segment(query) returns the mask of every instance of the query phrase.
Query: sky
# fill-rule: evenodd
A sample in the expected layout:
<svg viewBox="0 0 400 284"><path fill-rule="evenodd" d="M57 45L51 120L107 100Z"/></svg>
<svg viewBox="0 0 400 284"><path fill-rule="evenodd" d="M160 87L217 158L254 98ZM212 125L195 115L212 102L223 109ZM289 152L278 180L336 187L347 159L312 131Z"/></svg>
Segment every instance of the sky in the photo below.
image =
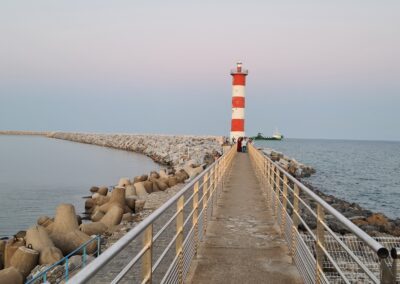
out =
<svg viewBox="0 0 400 284"><path fill-rule="evenodd" d="M0 130L35 130L138 133L229 135L231 114L231 82L230 70L240 60L249 71L246 89L246 134L250 136L260 132L269 135L277 128L287 137L302 138L400 140L400 0L346 0L324 1L297 0L245 1L101 1L48 0L38 1L1 0L0 5Z"/></svg>

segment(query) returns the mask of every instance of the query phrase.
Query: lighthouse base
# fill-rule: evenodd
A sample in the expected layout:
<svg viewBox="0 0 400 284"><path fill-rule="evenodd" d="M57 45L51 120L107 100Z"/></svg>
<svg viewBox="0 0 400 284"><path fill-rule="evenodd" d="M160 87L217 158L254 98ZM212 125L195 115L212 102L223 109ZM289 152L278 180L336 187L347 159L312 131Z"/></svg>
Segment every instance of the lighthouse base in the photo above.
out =
<svg viewBox="0 0 400 284"><path fill-rule="evenodd" d="M232 142L233 137L235 140L236 143L238 139L240 137L245 137L245 132L243 131L231 131L230 134L230 141Z"/></svg>

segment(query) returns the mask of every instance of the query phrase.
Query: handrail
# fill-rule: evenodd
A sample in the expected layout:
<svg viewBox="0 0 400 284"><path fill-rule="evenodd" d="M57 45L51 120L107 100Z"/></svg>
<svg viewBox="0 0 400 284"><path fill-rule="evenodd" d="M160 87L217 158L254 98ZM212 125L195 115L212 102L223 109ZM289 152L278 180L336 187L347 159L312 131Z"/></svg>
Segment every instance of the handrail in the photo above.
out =
<svg viewBox="0 0 400 284"><path fill-rule="evenodd" d="M376 252L379 258L386 258L390 255L388 249L383 246L347 218L307 187L295 178L276 163L271 160L268 156L264 156L268 160L278 168L280 172L287 176L289 180L296 184L300 189L315 201L319 204L328 212L336 218L343 225L352 233L362 240L372 249Z"/></svg>
<svg viewBox="0 0 400 284"><path fill-rule="evenodd" d="M100 255L100 236L96 235L81 245L73 251L58 261L49 266L31 279L27 280L25 284L28 284L33 283L42 278L44 283L46 283L47 279L47 274L50 270L59 265L63 263L67 264L66 265L66 268L65 279L68 280L69 273L69 269L68 262L69 258L73 256L78 252L83 249L83 256L82 254L83 260L82 265L86 267L86 249L87 245L88 245L94 241L97 241L97 249L94 253L98 255Z"/></svg>
<svg viewBox="0 0 400 284"><path fill-rule="evenodd" d="M360 255L353 252L351 248L335 234L326 221L324 213L329 213L338 223L344 227L368 249L376 255L382 267L389 255L389 250L353 223L311 190L295 178L279 165L251 144L249 144L249 153L256 170L258 178L267 192L267 199L275 213L276 220L289 245L296 264L300 269L306 282L328 282L323 268L326 262L330 262L330 267L335 269L339 278L346 283L350 283L348 271L342 266L343 259L339 261L335 259L335 253L340 252L347 254L349 260L357 266L360 272L365 275L363 279L368 279L375 283L380 283L379 276L383 280L382 272L372 272L370 267L360 259ZM299 207L300 203L309 216L316 219L316 230L312 231ZM301 223L314 242L306 244L303 239L302 235L297 229ZM328 249L325 242L328 235L341 249L335 252L335 248ZM314 203L312 207L299 194L304 193ZM291 210L291 215L287 209L288 205ZM394 249L391 253L396 254ZM293 202L289 199L293 197Z"/></svg>
<svg viewBox="0 0 400 284"><path fill-rule="evenodd" d="M183 228L188 222L188 218L193 218L193 224L191 229L195 228L197 231L200 221L203 225L207 222L208 207L212 207L218 184L221 184L224 176L230 166L232 159L236 152L233 146L229 152L223 155L199 175L191 181L177 193L121 238L114 244L93 261L83 270L76 274L71 280L75 283L85 283L114 258L127 246L136 239L143 233L145 238L143 249L134 258L126 267L132 266L141 258L143 258L142 281L147 281L151 279L152 269L152 261L151 254L153 243L166 228L175 219L177 224L176 233L168 245L168 249L175 241L177 248L177 257L182 257L182 253L184 241L181 237L183 237ZM153 235L153 225L174 203L178 206L176 212L164 225L159 232ZM184 206L190 203L184 201L184 194L193 189L193 193L187 200L193 199L193 209L184 222L183 218L183 210ZM115 284L123 277L127 270L125 267L114 280ZM201 187L203 191L203 195L199 200L198 191ZM202 203L203 207L201 212L197 212ZM196 210L196 220L194 214L193 210ZM158 266L159 260L155 260ZM165 256L164 252L161 257Z"/></svg>

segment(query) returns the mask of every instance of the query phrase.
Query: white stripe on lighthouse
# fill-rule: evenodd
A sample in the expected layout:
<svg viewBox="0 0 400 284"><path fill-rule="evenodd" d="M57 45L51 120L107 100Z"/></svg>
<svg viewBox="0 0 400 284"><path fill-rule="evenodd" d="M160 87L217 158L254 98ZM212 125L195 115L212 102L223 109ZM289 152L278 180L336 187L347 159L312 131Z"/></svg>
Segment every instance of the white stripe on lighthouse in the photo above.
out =
<svg viewBox="0 0 400 284"><path fill-rule="evenodd" d="M231 131L230 133L231 137L231 140L233 136L236 140L240 137L244 137L245 136L245 132L241 131Z"/></svg>
<svg viewBox="0 0 400 284"><path fill-rule="evenodd" d="M244 119L244 108L232 108L232 119Z"/></svg>
<svg viewBox="0 0 400 284"><path fill-rule="evenodd" d="M245 97L245 86L239 85L233 85L232 94L233 97Z"/></svg>

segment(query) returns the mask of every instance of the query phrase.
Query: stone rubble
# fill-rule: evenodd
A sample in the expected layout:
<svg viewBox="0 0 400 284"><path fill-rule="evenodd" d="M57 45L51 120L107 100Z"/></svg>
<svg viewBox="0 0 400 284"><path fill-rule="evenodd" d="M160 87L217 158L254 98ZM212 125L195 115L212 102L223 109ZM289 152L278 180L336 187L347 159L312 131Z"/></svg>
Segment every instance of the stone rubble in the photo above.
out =
<svg viewBox="0 0 400 284"><path fill-rule="evenodd" d="M182 168L188 160L193 160L197 165L206 164L211 164L214 160L214 156L222 154L222 149L221 145L223 141L223 136L201 136L155 135L118 134L101 134L79 133L52 132L47 134L47 137L72 141L124 150L131 151L143 154L151 158L156 162L165 165L178 169Z"/></svg>
<svg viewBox="0 0 400 284"><path fill-rule="evenodd" d="M395 219L391 219L381 213L371 211L361 207L359 204L345 201L332 195L326 194L312 186L309 182L302 180L302 183L323 199L325 201L366 232L372 236L393 236L400 237L400 218ZM261 149L265 155L269 157L286 171L299 180L310 176L316 172L311 166L308 166L298 162L294 159L285 155L282 153L269 148ZM327 214L326 219L331 229L335 232L341 234L345 234L349 233L347 229L342 226L339 221ZM303 208L301 210L301 216L304 218L311 230L316 230L316 219L311 215L307 209ZM301 192L301 197L315 210L316 206L315 202L305 194ZM305 227L300 224L300 228L306 231ZM288 212L291 212L290 207Z"/></svg>
<svg viewBox="0 0 400 284"><path fill-rule="evenodd" d="M298 162L294 159L287 156L282 153L269 148L268 148L261 149L265 155L271 158L271 160L278 163L278 165L295 177L298 178L308 177L317 172L316 171L315 169L311 167Z"/></svg>

